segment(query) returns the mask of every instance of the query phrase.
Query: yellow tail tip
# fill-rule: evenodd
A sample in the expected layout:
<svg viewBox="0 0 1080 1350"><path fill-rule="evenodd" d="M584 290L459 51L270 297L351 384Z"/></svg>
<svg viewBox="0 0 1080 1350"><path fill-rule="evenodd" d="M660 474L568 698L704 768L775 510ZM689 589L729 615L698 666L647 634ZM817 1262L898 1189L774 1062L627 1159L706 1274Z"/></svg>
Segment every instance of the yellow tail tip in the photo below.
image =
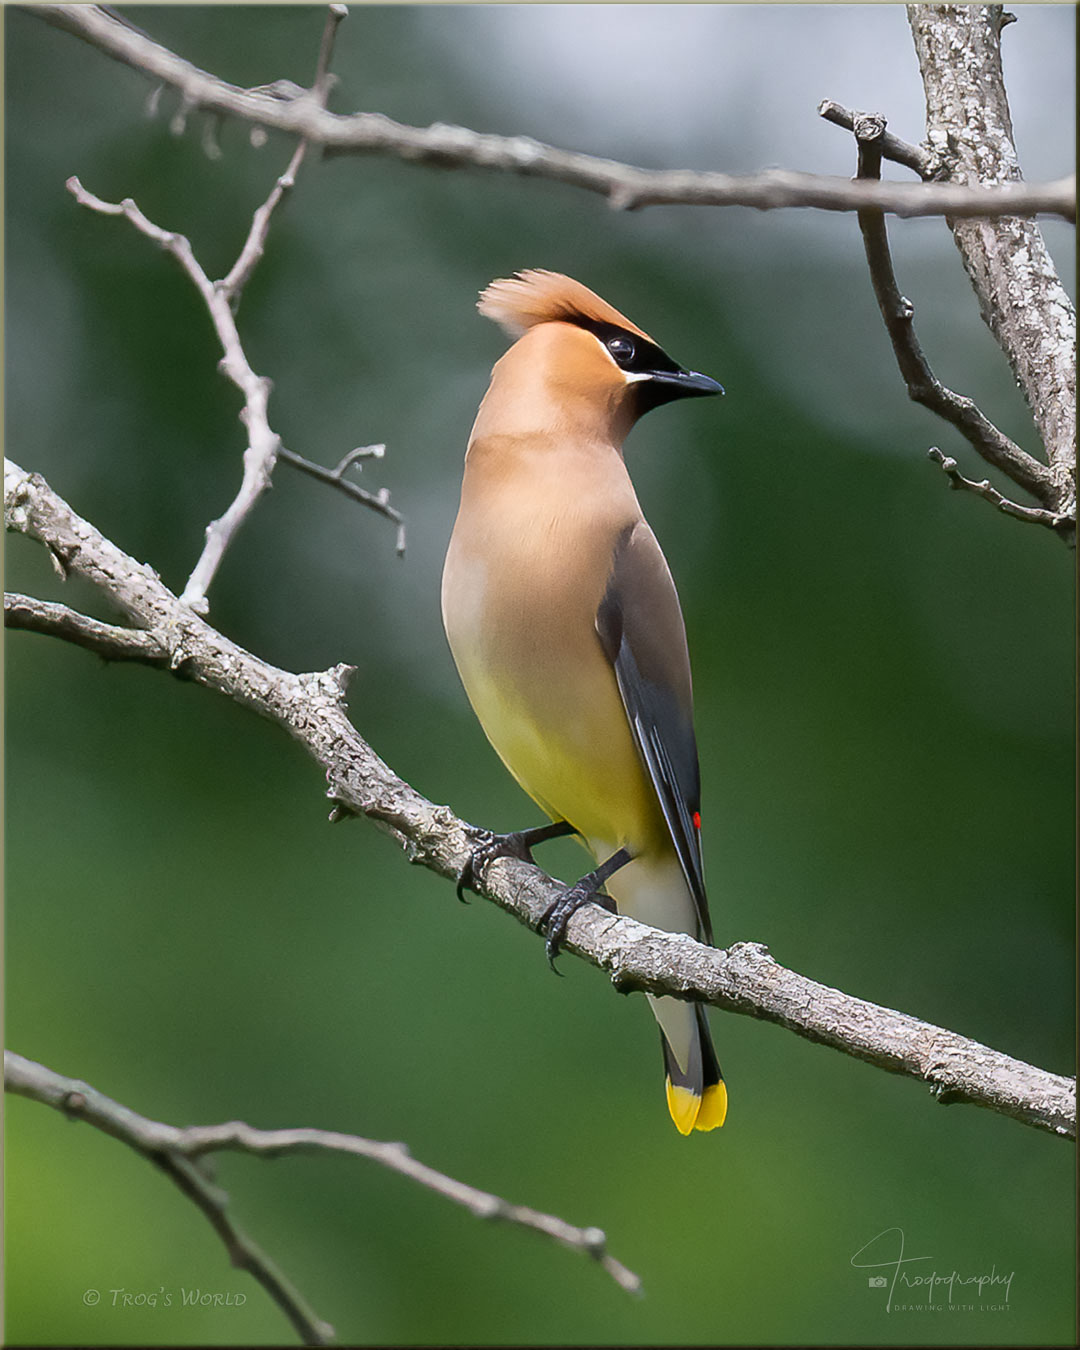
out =
<svg viewBox="0 0 1080 1350"><path fill-rule="evenodd" d="M681 1134L688 1135L694 1130L708 1131L723 1126L727 1111L727 1091L723 1081L707 1087L702 1097L685 1087L674 1085L669 1078L666 1085L668 1107L672 1120Z"/></svg>
<svg viewBox="0 0 1080 1350"><path fill-rule="evenodd" d="M708 1087L704 1093L694 1126L698 1130L707 1131L723 1126L726 1118L728 1103L726 1085L722 1080Z"/></svg>

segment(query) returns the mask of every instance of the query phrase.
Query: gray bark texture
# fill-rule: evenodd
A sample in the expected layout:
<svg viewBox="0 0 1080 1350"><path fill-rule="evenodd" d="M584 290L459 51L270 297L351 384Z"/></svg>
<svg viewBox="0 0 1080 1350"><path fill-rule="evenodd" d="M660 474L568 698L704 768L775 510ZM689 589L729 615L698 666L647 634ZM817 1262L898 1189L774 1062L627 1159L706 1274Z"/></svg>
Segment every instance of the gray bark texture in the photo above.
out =
<svg viewBox="0 0 1080 1350"><path fill-rule="evenodd" d="M1058 277L1036 220L1006 215L995 219L947 219L978 299L981 313L1008 359L1042 439L1056 487L1056 500L1047 504L1063 514L1076 510L1076 328L1074 308ZM928 145L951 183L997 185L1022 181L1002 70L1001 35L1009 20L998 5L908 5L908 14L926 93Z"/></svg>

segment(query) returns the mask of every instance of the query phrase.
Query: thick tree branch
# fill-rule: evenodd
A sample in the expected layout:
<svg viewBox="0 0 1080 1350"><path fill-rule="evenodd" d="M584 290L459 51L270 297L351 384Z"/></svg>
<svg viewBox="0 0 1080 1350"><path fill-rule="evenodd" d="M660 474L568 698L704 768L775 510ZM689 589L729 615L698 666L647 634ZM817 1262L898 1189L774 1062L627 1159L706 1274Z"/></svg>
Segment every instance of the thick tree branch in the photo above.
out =
<svg viewBox="0 0 1080 1350"><path fill-rule="evenodd" d="M134 626L152 632L168 651L171 668L276 722L299 742L325 771L335 809L366 815L388 831L412 861L455 880L472 851L471 828L446 807L432 804L390 770L349 723L343 698L349 668L342 666L317 674L296 675L275 668L236 646L168 591L150 568L134 561L69 508L40 477L5 462L5 524L47 546L69 569L101 588ZM659 931L588 904L570 920L565 947L606 971L618 990L671 994L780 1024L802 1036L888 1070L925 1081L940 1101L975 1103L1052 1133L1075 1137L1075 1085L1072 1080L1039 1070L956 1034L834 990L778 965L760 945L741 942L725 952L701 945L685 935ZM533 929L562 888L535 867L513 859L497 859L485 873L482 893Z"/></svg>
<svg viewBox="0 0 1080 1350"><path fill-rule="evenodd" d="M1056 489L1055 499L1042 504L1062 514L1076 511L1076 326L1074 309L1058 277L1036 221L1015 215L977 221L960 219L951 211L948 221L986 321L1006 355L1028 403L1045 446ZM942 157L952 184L1017 185L1022 181L1001 65L1001 31L1006 22L1001 6L909 4L908 13L925 89L929 146Z"/></svg>
<svg viewBox="0 0 1080 1350"><path fill-rule="evenodd" d="M898 290L883 212L863 209L858 214L872 285L909 397L956 427L982 457L1049 508L1060 499L1059 484L1052 470L1025 452L986 418L972 400L948 389L934 376L914 330L914 305ZM858 177L872 180L879 178L881 160L884 153L885 119L878 114L859 113L852 116L852 127L858 146ZM1045 525L1056 530L1066 542L1075 545L1075 518L1051 509L1034 510L1008 500L987 484L981 494L1014 518ZM975 484L959 475L950 479L954 486Z"/></svg>
<svg viewBox="0 0 1080 1350"><path fill-rule="evenodd" d="M204 1212L223 1242L234 1265L253 1274L282 1310L307 1346L332 1344L335 1329L320 1319L259 1247L236 1225L227 1211L228 1198L199 1167L199 1159L216 1152L231 1151L267 1157L323 1152L362 1157L400 1174L470 1211L476 1217L531 1229L592 1257L626 1292L640 1292L640 1279L607 1252L605 1234L599 1228L578 1228L555 1216L507 1202L499 1196L476 1189L415 1160L404 1143L377 1141L338 1132L308 1128L261 1130L239 1121L210 1126L176 1127L144 1117L79 1080L66 1077L11 1051L5 1051L5 1089L59 1110L69 1118L83 1121L126 1144L154 1163Z"/></svg>
<svg viewBox="0 0 1080 1350"><path fill-rule="evenodd" d="M853 183L845 179L779 170L743 176L686 170L650 170L545 145L527 137L504 137L441 124L420 128L402 125L378 113L332 114L308 94L282 99L261 90L241 90L201 70L94 5L36 5L34 13L90 43L108 55L180 91L185 107L230 116L299 135L339 153L380 153L445 167L473 167L557 181L599 194L617 209L634 209L653 204L739 205L765 210L796 206L847 212L869 205L901 216L952 215L959 217L1044 212L1076 220L1075 175L1042 185L1011 184L987 189L965 188L953 184Z"/></svg>

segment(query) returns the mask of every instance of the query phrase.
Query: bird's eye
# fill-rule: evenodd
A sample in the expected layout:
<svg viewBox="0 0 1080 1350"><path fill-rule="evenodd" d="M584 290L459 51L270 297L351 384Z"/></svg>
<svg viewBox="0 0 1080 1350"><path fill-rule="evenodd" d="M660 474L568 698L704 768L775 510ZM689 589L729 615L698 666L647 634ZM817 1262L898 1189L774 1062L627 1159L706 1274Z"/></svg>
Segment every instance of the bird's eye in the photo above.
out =
<svg viewBox="0 0 1080 1350"><path fill-rule="evenodd" d="M620 366L625 367L633 360L635 353L634 343L628 338L621 336L615 336L608 341L607 347L611 355Z"/></svg>

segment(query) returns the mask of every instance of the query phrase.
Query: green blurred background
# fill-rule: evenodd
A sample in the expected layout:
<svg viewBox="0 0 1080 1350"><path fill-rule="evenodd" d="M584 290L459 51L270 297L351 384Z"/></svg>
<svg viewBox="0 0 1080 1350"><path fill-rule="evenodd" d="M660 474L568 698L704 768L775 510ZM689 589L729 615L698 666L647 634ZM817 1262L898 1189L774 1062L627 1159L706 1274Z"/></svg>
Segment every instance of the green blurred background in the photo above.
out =
<svg viewBox="0 0 1080 1350"><path fill-rule="evenodd" d="M363 470L409 517L408 555L395 558L391 526L284 466L213 584L211 620L243 646L295 671L352 662L351 716L379 753L420 791L478 823L506 830L538 819L485 743L457 683L439 624L438 583L469 425L504 340L472 307L486 281L527 265L569 271L626 311L682 360L721 379L728 397L656 411L630 439L630 469L680 585L694 659L705 798L707 864L718 943L755 939L805 975L952 1029L1057 1073L1073 1068L1073 594L1071 557L1056 539L951 491L925 454L934 443L982 475L956 435L907 401L874 306L853 217L680 208L621 215L573 188L373 158L311 158L239 310L251 363L274 381L271 418L289 448L329 464L354 445L385 440L387 459ZM219 1160L236 1214L349 1343L1067 1343L1073 1340L1073 1155L1069 1145L984 1111L936 1106L925 1089L746 1018L712 1015L733 1104L722 1133L681 1139L666 1117L654 1027L641 998L616 998L599 973L569 958L553 980L538 941L486 902L465 906L364 821L328 828L321 775L280 732L206 691L29 634L7 640L7 1044L166 1122L318 1126L407 1141L418 1157L473 1184L608 1232L612 1250L645 1281L635 1301L583 1258L519 1230L493 1228L376 1166L349 1159ZM172 93L147 116L148 82L25 12L7 10L7 451L178 591L238 479L243 437L205 313L176 265L123 222L80 211L62 185L73 172L105 199L133 196L156 223L186 232L211 275L224 274L291 147L225 124L217 161L203 153L199 116L171 135ZM900 6L356 7L339 34L333 107L517 133L647 165L852 172L849 138L814 115L820 97L886 112L899 135L921 137L921 86ZM274 1343L291 1329L185 1199L129 1150L33 1102L7 1101L7 1339L26 1343ZM1030 448L1037 443L1005 363L985 330L943 222L893 223L896 262L935 368ZM132 8L152 35L236 85L310 79L323 22L321 8ZM1058 175L1072 164L1073 8L1024 6L1003 39L1018 138L1028 177ZM889 1227L941 1274L1013 1273L1008 1304L988 1291L972 1310L893 1311L850 1258ZM12 537L7 585L109 615L84 585L58 582L42 549ZM247 1295L242 1307L195 1310L180 1305L189 1290ZM577 875L585 855L560 843L542 855L556 875ZM1072 286L1072 230L1050 222L1047 235ZM113 1291L160 1295L158 1308L125 1308Z"/></svg>

